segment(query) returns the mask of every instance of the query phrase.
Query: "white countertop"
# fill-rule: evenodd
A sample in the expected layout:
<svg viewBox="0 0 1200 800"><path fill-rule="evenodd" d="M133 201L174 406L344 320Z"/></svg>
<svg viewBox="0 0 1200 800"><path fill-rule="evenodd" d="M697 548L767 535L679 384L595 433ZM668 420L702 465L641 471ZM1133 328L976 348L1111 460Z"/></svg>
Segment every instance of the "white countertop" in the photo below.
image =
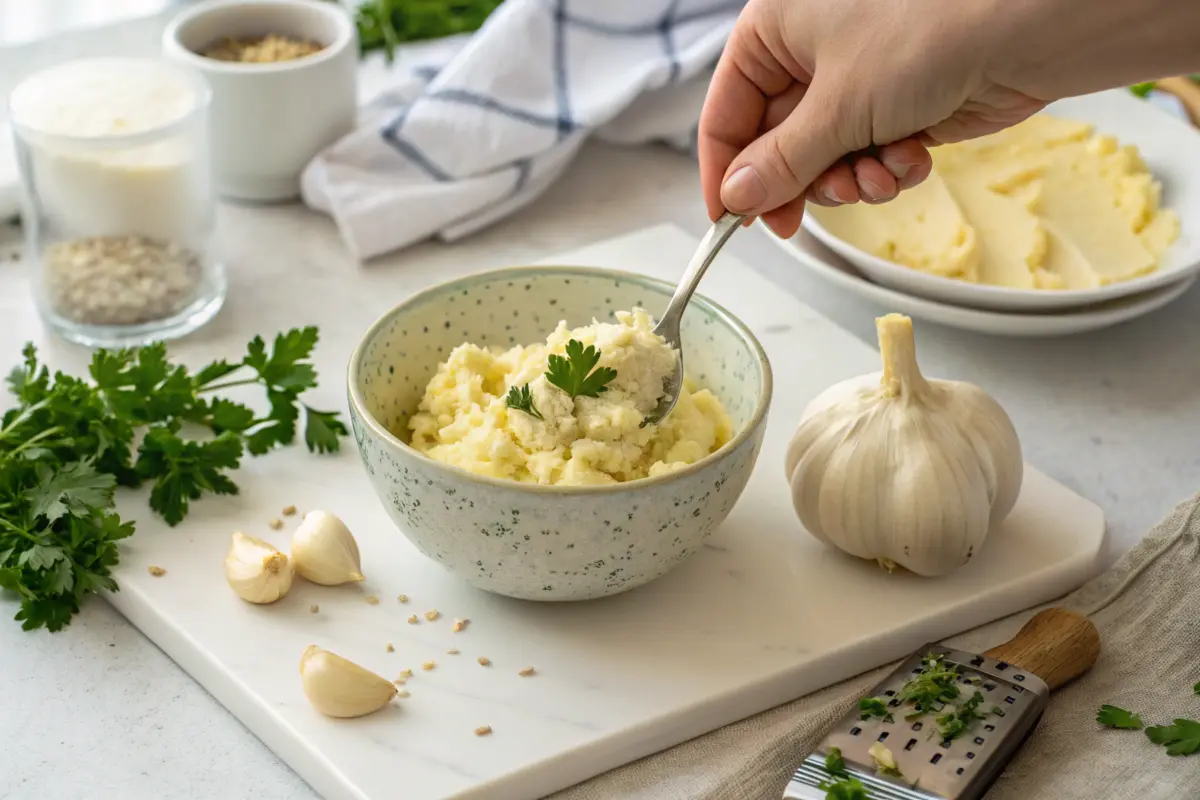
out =
<svg viewBox="0 0 1200 800"><path fill-rule="evenodd" d="M6 690L0 724L0 751L7 754L0 775L0 797L104 800L148 798L311 798L313 792L193 681L101 600L93 599L69 628L60 634L24 633L10 618L16 604L0 597L0 670ZM922 362L930 373L978 382L992 392L1013 416L1030 462L1103 507L1109 519L1109 559L1130 546L1175 504L1200 488L1200 453L1188 431L1200 430L1200 289L1193 289L1177 302L1151 317L1084 337L1043 340L991 339L917 322ZM411 266L469 261L481 268L528 261L653 223L673 222L698 236L706 226L694 162L664 149L622 150L592 145L549 193L512 218L458 245L423 244L364 267L374 288L370 313L345 324L364 328L375 310L401 298L395 279ZM289 275L354 270L330 222L298 207L224 209L220 223L232 274L230 299L214 327L252 313L256 301L288 302ZM874 317L886 311L828 287L785 256L757 227L735 235L730 250L857 336L874 343ZM17 267L4 259L13 231L0 228L0 271ZM339 376L328 375L323 389L335 403L340 399ZM18 354L0 354L0 372L7 372Z"/></svg>

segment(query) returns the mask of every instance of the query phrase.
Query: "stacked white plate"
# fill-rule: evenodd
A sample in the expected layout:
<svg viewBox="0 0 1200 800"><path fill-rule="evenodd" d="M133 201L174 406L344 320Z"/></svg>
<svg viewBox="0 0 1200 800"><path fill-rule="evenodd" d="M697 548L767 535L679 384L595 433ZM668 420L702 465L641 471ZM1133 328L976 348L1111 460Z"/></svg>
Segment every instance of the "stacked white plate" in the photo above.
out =
<svg viewBox="0 0 1200 800"><path fill-rule="evenodd" d="M1090 289L1048 291L979 285L928 274L876 257L833 235L810 215L805 216L804 229L790 240L775 239L790 255L822 277L894 311L950 326L996 335L1017 336L1048 336L1078 333L1114 325L1155 311L1183 294L1198 278L1200 260L1200 132L1181 119L1120 89L1052 103L1045 113L1092 123L1099 131L1136 146L1153 174L1163 185L1162 206L1174 209L1181 219L1181 235L1165 255L1157 271L1131 280Z"/></svg>

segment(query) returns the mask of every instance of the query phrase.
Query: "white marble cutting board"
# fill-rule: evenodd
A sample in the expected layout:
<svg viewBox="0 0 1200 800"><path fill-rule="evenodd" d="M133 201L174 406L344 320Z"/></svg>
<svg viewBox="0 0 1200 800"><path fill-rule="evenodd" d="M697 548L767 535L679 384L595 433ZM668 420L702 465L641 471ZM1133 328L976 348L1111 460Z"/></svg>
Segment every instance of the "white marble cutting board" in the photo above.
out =
<svg viewBox="0 0 1200 800"><path fill-rule="evenodd" d="M743 498L710 544L671 574L640 590L589 604L528 604L488 595L461 584L415 551L392 526L365 479L351 440L337 458L285 451L247 462L236 478L244 491L236 498L203 500L180 527L171 530L146 512L142 494L122 495L121 508L140 520L138 534L125 545L111 602L325 797L400 800L535 798L907 654L915 647L1060 595L1092 576L1105 529L1101 510L1029 466L1019 505L974 561L949 578L934 581L892 574L828 551L801 530L792 512L782 467L785 444L806 401L834 381L877 368L877 353L735 259L722 255L709 271L701 290L747 321L759 336L775 367L775 396L762 454ZM368 579L363 585L328 589L297 581L288 597L273 606L255 607L238 600L223 582L222 560L235 527L285 547L289 530L271 531L266 523L288 504L341 514L359 538ZM391 677L410 667L409 697L371 717L340 722L320 717L305 701L296 669L301 651L314 642ZM548 260L553 262L619 267L674 281L696 243L677 228L662 225ZM323 328L316 364L327 385L339 380L365 321ZM353 275L336 295L319 299L323 304L353 302ZM434 608L444 614L438 622L408 625L405 618ZM292 325L329 319L328 307L308 321L298 309L288 315ZM220 340L243 341L256 330L223 331ZM450 632L456 616L472 620L466 632ZM474 736L480 725L492 725L492 736ZM167 574L151 578L147 566L162 566ZM537 668L533 677L517 676L525 665ZM490 669L475 663L478 655L492 659Z"/></svg>

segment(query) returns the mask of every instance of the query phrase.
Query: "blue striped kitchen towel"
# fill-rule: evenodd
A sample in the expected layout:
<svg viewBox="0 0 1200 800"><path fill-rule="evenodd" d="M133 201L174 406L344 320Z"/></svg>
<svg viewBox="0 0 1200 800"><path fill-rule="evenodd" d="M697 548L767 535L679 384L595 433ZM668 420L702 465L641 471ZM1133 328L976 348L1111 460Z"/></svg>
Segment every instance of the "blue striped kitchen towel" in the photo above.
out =
<svg viewBox="0 0 1200 800"><path fill-rule="evenodd" d="M499 220L533 200L560 175L589 135L620 143L664 141L686 149L694 148L696 127L708 78L745 0L506 0L474 36L457 38L425 51L433 61L411 68L400 61L388 85L364 110L362 126L318 156L305 171L301 186L306 204L333 217L351 250L362 260L435 236L450 242Z"/></svg>

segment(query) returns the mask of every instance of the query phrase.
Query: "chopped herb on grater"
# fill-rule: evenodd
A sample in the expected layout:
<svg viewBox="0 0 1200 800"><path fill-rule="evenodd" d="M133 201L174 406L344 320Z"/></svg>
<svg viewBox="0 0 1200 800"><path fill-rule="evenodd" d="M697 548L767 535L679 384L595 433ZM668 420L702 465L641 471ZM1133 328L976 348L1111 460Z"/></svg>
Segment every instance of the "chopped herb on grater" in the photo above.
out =
<svg viewBox="0 0 1200 800"><path fill-rule="evenodd" d="M995 708L989 711L983 712L978 710L985 698L981 692L975 691L972 697L949 713L937 717L936 722L943 737L948 740L953 740L968 730L977 721L982 720L999 710Z"/></svg>
<svg viewBox="0 0 1200 800"><path fill-rule="evenodd" d="M885 701L880 698L875 697L861 698L859 702L860 719L864 720L876 717L880 718L889 723L894 721L892 714L889 712Z"/></svg>
<svg viewBox="0 0 1200 800"><path fill-rule="evenodd" d="M826 792L826 800L869 800L865 786L859 781L850 777L846 770L844 759L839 748L831 747L825 759L825 768L833 780L822 781L817 788Z"/></svg>

